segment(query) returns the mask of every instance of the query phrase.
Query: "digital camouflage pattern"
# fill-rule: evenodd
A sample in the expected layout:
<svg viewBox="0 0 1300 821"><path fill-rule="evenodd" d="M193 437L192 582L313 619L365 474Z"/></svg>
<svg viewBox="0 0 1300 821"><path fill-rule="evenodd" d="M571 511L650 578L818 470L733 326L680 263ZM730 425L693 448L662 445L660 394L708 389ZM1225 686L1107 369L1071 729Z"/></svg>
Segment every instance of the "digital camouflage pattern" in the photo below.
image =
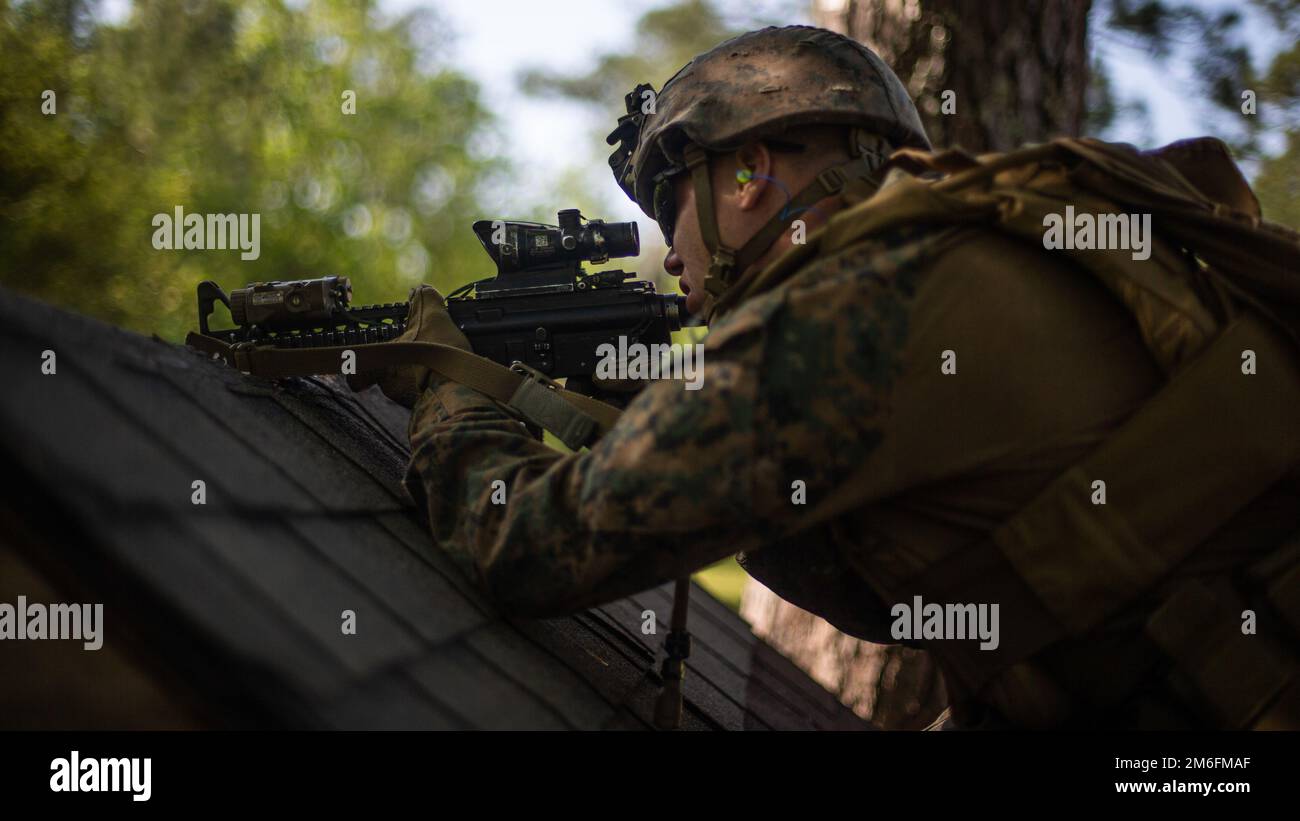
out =
<svg viewBox="0 0 1300 821"><path fill-rule="evenodd" d="M651 383L628 407L618 425L588 452L564 455L528 437L523 428L491 400L456 383L441 381L415 406L410 429L414 456L407 487L426 505L438 544L461 559L503 606L518 613L540 615L560 613L628 595L742 551L754 551L804 530L811 512L870 457L881 437L893 382L899 375L913 286L927 243L902 236L889 254L860 247L822 262L799 278L799 285L750 301L711 332L705 345L703 389L687 392L679 381ZM804 481L809 505L791 504L792 482ZM506 505L493 504L493 481L505 481Z"/></svg>
<svg viewBox="0 0 1300 821"><path fill-rule="evenodd" d="M792 253L804 257L795 274L767 292L751 296L715 323L705 343L703 387L689 392L676 382L653 382L631 403L619 423L587 453L563 454L535 440L491 400L460 385L436 380L414 409L410 427L413 457L407 488L427 510L434 538L511 613L545 617L633 594L739 552L747 570L779 595L863 639L891 642L887 601L930 565L986 536L1115 429L1164 382L1134 323L1103 288L1059 257L990 230L916 225L835 248L818 246L818 234ZM1018 673L995 680L988 698L1013 722L1035 725L1056 708L1051 686ZM957 374L943 375L940 366L947 351L958 354ZM494 481L504 482L504 504L493 504Z"/></svg>
<svg viewBox="0 0 1300 821"><path fill-rule="evenodd" d="M829 124L858 127L887 140L894 147L930 148L920 117L903 83L880 57L864 45L844 35L824 29L805 26L768 27L737 36L696 57L666 82L648 112L647 100L632 98L631 110L608 140L623 142L609 159L619 186L652 218L654 177L668 165L682 163L681 151L686 141L714 151L734 149L747 138L780 136L784 131L800 125Z"/></svg>
<svg viewBox="0 0 1300 821"><path fill-rule="evenodd" d="M977 547L1133 417L1167 382L1159 351L1144 336L1145 321L1165 321L1128 308L1100 277L1069 255L1045 252L1040 237L1002 232L989 222L946 219L956 206L885 221L915 178L895 168L876 195L853 191L828 226L737 287L742 298L714 324L705 345L703 388L695 392L668 381L647 386L607 435L587 453L561 454L534 440L493 402L463 387L436 380L415 408L410 426L413 460L407 486L429 514L435 538L511 612L530 615L558 614L635 593L739 552L745 569L780 596L860 638L891 643L889 602L907 601L928 571ZM1016 726L1045 727L1076 720L1091 726L1198 727L1206 722L1199 709L1169 688L1170 664L1144 637L1143 625L1160 604L1190 583L1219 587L1256 559L1275 554L1281 537L1300 526L1300 477L1292 477L1242 510L1167 575L1085 635L1062 637L1028 659L1000 669L974 699ZM1161 278L1187 275L1192 264L1157 235L1150 265ZM1085 567L1053 565L1068 586ZM1023 624L1002 623L1004 640Z"/></svg>

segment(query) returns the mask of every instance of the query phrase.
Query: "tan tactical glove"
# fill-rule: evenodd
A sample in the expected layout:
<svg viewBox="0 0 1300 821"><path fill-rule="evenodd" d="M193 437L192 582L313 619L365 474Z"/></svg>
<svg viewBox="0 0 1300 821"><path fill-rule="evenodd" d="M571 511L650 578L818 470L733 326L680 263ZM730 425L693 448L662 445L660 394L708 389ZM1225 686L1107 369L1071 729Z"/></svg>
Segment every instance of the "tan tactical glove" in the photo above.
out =
<svg viewBox="0 0 1300 821"><path fill-rule="evenodd" d="M443 296L432 286L423 285L411 290L406 328L394 341L403 342L416 341L438 343L472 351L469 340L454 323L446 308ZM432 373L428 368L416 365L405 365L348 376L348 382L354 391L359 391L377 383L384 395L411 409L429 385Z"/></svg>

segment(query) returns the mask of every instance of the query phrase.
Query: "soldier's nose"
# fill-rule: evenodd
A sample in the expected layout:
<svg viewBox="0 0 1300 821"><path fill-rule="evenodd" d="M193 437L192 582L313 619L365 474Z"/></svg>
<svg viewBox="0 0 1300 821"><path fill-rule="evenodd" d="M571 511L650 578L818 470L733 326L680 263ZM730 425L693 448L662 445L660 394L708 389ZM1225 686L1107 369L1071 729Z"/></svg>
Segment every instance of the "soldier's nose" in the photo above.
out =
<svg viewBox="0 0 1300 821"><path fill-rule="evenodd" d="M680 277L684 271L684 263L675 250L670 249L664 260L664 269L670 276Z"/></svg>

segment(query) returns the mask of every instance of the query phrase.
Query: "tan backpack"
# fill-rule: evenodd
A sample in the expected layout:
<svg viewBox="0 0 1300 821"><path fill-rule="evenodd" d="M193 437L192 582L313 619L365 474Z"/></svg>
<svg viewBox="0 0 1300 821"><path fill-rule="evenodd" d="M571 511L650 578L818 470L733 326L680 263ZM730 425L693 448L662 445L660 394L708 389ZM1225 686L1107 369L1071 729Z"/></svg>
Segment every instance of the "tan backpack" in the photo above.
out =
<svg viewBox="0 0 1300 821"><path fill-rule="evenodd" d="M1262 221L1258 203L1221 141L1208 138L1181 142L1152 153L1090 139L1070 139L976 158L957 150L935 153L906 149L891 157L883 186L867 202L838 213L823 230L744 286L736 299L773 287L819 253L832 252L892 228L921 223L990 228L1042 247L1047 214L1151 214L1152 258L1136 261L1129 249L1059 251L1097 278L1131 313L1149 350L1168 376L1167 384L1089 456L1072 467L981 544L936 565L904 591L888 591L895 600L1000 602L1003 640L996 651L981 651L974 642L932 642L927 645L944 666L955 700L977 702L984 685L1060 641L1084 637L1151 591L1235 515L1300 466L1300 234ZM1227 727L1300 727L1300 652L1300 533L1250 571L1259 596L1246 602L1229 587L1184 583L1149 614L1144 633L1171 661L1170 686L1213 725ZM846 486L818 518L830 518L862 501ZM1259 606L1260 634L1243 635L1242 611ZM1091 478L1107 476L1107 504L1091 504ZM1245 374L1243 351L1254 352L1255 373Z"/></svg>

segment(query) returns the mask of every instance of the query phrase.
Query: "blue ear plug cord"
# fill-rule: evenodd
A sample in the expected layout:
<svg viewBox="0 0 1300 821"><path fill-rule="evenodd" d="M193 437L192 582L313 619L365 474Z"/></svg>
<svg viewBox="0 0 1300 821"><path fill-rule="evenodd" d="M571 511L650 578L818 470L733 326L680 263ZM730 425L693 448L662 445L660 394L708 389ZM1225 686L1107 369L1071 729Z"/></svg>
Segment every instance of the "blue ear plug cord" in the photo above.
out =
<svg viewBox="0 0 1300 821"><path fill-rule="evenodd" d="M788 189L780 180L766 175L756 174L748 169L741 169L736 174L737 182L744 184L756 179L762 179L773 183L781 189L786 198L786 205L782 208L779 217L782 221L805 211L815 211L820 217L821 213L813 206L808 206L791 212L787 212L790 202L793 198Z"/></svg>

